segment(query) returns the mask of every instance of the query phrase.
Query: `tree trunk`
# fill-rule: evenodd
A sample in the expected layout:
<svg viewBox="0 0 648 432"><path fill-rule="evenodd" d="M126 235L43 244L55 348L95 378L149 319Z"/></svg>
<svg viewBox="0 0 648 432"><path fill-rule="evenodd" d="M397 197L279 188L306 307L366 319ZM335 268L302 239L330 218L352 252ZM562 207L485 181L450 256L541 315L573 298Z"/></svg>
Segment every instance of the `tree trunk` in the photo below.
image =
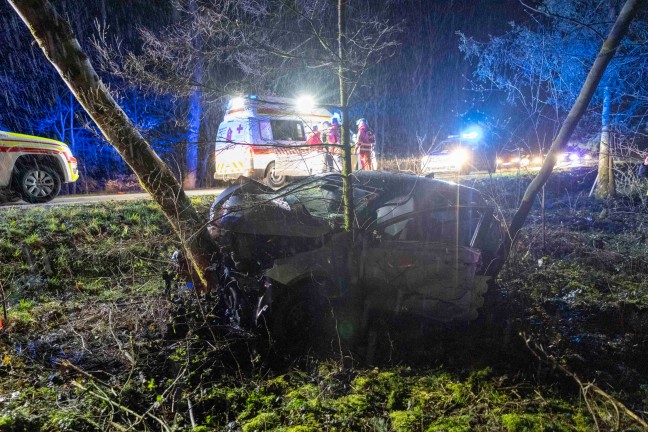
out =
<svg viewBox="0 0 648 432"><path fill-rule="evenodd" d="M192 89L188 102L188 127L185 160L185 173L183 181L183 185L185 189L195 189L198 176L198 148L200 127L203 113L202 110L203 94L201 84L202 86L204 67L204 60L201 55L202 45L198 32L192 29L192 39L191 44L196 55L193 59L192 84ZM190 18L194 21L197 11L196 0L190 0L189 7Z"/></svg>
<svg viewBox="0 0 648 432"><path fill-rule="evenodd" d="M75 137L74 124L75 115L74 108L74 102L72 93L70 93L69 100L69 137L70 147L73 154L77 154L76 141ZM76 194L77 188L77 182L70 183L69 194Z"/></svg>
<svg viewBox="0 0 648 432"><path fill-rule="evenodd" d="M161 207L180 239L185 250L188 260L192 264L194 281L201 282L209 289L206 270L210 263L209 259L213 246L204 227L204 222L193 207L178 181L165 163L160 159L112 97L92 66L88 57L81 47L67 21L59 15L47 0L9 0L9 2L28 27L48 59L56 68L62 78L107 139L117 150L138 177L142 185Z"/></svg>
<svg viewBox="0 0 648 432"><path fill-rule="evenodd" d="M610 61L613 57L621 41L626 34L630 24L640 8L645 4L646 0L627 0L602 46L587 76L580 93L552 144L544 163L538 174L529 185L515 214L509 226L509 232L499 249L497 256L497 262L490 266L490 274L496 276L508 256L509 251L518 233L523 226L539 191L547 181L552 172L559 154L563 151L578 123L584 114Z"/></svg>
<svg viewBox="0 0 648 432"><path fill-rule="evenodd" d="M345 228L348 232L352 230L354 219L354 208L352 182L351 172L353 171L351 155L351 150L349 122L348 95L348 81L346 75L346 66L345 62L346 50L346 0L338 0L338 59L339 63L338 70L338 74L340 90L340 104L342 111L342 146L344 158L343 177L344 215Z"/></svg>
<svg viewBox="0 0 648 432"><path fill-rule="evenodd" d="M601 199L612 198L615 194L613 168L613 160L611 152L610 118L611 104L611 91L608 85L604 90L604 96L601 119L602 125L599 151L598 178L596 193L597 198Z"/></svg>

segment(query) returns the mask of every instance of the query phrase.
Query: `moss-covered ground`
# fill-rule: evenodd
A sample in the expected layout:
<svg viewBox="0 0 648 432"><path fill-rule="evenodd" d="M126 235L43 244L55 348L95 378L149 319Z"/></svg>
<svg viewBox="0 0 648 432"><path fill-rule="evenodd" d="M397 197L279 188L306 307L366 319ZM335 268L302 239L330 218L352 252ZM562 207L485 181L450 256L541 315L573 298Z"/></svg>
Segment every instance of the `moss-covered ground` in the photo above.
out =
<svg viewBox="0 0 648 432"><path fill-rule="evenodd" d="M600 203L586 197L588 182L562 177L548 189L544 230L540 210L535 209L497 285L493 285L479 319L468 326L446 327L417 323L381 331L378 356L370 365L347 352L315 353L305 350L301 355L286 359L267 349L257 338L217 326L210 318L210 302L166 294L162 274L177 241L155 204L143 201L79 206L0 209L0 280L7 296L8 316L0 337L0 431L161 430L230 431L549 431L642 430L642 426L613 401L592 391L591 382L644 418L648 405L648 215L645 208L623 199ZM509 214L517 199L518 181L523 189L527 180L512 176L475 182L501 204L502 214ZM194 201L206 216L210 197ZM558 365L578 376L584 387L558 369ZM525 339L542 360L526 348Z"/></svg>

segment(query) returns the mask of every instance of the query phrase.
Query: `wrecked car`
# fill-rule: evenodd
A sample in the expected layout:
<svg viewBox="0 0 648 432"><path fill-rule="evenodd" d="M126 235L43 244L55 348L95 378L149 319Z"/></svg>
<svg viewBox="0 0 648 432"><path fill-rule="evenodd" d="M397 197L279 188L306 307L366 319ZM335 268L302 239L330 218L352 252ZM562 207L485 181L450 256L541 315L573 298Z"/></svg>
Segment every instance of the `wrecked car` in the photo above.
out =
<svg viewBox="0 0 648 432"><path fill-rule="evenodd" d="M498 245L497 226L493 211L477 190L453 183L410 175L379 172L354 172L353 179L354 222L351 232L344 229L342 176L338 174L311 176L277 190L250 179L242 178L223 192L212 205L208 230L223 252L223 264L230 316L241 326L244 322L268 326L275 335L295 338L297 333L308 336L313 328L321 329L333 319L338 335L349 339L365 328L374 312L422 317L441 322L467 321L475 318L487 287L486 271Z"/></svg>

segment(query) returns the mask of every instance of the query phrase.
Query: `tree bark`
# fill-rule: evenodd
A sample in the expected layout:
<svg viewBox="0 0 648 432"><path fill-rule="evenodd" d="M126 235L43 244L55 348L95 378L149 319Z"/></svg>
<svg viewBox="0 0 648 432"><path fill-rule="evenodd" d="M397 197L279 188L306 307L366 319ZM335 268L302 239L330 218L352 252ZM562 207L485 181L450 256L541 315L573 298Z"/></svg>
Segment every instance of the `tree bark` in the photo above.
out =
<svg viewBox="0 0 648 432"><path fill-rule="evenodd" d="M213 246L204 227L202 219L193 207L178 181L169 168L157 155L146 140L140 135L135 126L116 102L98 76L86 54L81 47L68 22L58 14L48 0L7 0L26 24L48 59L55 67L66 84L100 129L109 142L116 149L138 177L142 185L160 206L179 237L194 271L192 275L195 282L200 282L209 289L207 271Z"/></svg>
<svg viewBox="0 0 648 432"><path fill-rule="evenodd" d="M341 136L344 159L343 174L344 222L346 231L351 231L353 226L354 218L354 210L352 182L352 166L349 123L348 94L348 81L346 75L346 66L345 62L346 50L346 12L347 0L338 0L338 59L339 63L338 70L340 100L340 104L342 111L342 132Z"/></svg>
<svg viewBox="0 0 648 432"><path fill-rule="evenodd" d="M201 84L203 80L204 64L204 60L201 55L202 43L194 23L192 30L192 39L191 44L196 54L193 59L192 84L192 89L188 102L188 127L185 157L185 173L183 181L183 185L185 189L195 189L198 179L198 148L200 127L203 115L202 107L203 95ZM189 5L189 11L191 18L194 22L197 11L196 0L190 0Z"/></svg>
<svg viewBox="0 0 648 432"><path fill-rule="evenodd" d="M511 247L517 235L524 224L537 195L552 173L558 156L565 148L569 139L586 110L609 63L614 55L639 9L645 5L646 0L627 0L602 46L587 76L580 93L552 144L544 163L538 174L532 181L526 190L521 202L508 228L508 233L498 251L497 260L490 268L489 273L494 276L498 274L509 253Z"/></svg>
<svg viewBox="0 0 648 432"><path fill-rule="evenodd" d="M610 118L611 104L611 91L609 85L604 88L604 98L602 107L601 124L602 125L599 149L598 178L596 193L597 198L602 199L612 198L615 195L613 167L613 160L611 152Z"/></svg>

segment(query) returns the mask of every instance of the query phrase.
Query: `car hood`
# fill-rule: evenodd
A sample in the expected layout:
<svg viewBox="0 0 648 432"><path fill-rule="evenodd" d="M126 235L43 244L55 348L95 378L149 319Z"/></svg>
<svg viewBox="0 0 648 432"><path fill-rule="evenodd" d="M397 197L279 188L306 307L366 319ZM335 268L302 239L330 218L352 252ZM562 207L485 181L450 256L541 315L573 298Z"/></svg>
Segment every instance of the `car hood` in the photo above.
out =
<svg viewBox="0 0 648 432"><path fill-rule="evenodd" d="M9 132L4 131L0 131L0 142L6 143L11 145L24 147L37 148L47 148L65 152L69 152L69 147L63 142L47 138L28 135Z"/></svg>
<svg viewBox="0 0 648 432"><path fill-rule="evenodd" d="M295 237L320 237L330 232L332 228L327 221L311 216L302 205L291 200L291 195L281 190L276 191L265 185L246 177L240 177L235 183L224 191L212 205L210 213L210 223L219 228L238 233L258 235Z"/></svg>

